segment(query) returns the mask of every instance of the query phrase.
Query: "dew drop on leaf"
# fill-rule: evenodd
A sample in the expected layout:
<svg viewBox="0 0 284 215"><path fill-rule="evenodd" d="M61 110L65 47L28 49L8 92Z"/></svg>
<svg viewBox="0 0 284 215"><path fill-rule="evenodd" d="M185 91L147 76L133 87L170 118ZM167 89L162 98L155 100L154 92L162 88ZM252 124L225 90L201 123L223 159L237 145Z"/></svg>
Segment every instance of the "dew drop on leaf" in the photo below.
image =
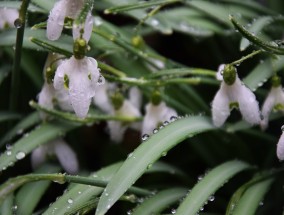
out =
<svg viewBox="0 0 284 215"><path fill-rule="evenodd" d="M144 134L143 136L142 134L142 141L146 141L149 137L149 135L148 134Z"/></svg>
<svg viewBox="0 0 284 215"><path fill-rule="evenodd" d="M19 160L23 159L26 155L24 152L18 152L16 155L16 159Z"/></svg>

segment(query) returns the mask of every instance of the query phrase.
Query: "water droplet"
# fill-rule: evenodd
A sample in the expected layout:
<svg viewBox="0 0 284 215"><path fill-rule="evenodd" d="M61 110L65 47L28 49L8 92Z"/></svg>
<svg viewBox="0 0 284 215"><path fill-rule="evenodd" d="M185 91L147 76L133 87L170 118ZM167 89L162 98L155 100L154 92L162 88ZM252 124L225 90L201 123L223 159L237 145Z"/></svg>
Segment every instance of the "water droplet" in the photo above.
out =
<svg viewBox="0 0 284 215"><path fill-rule="evenodd" d="M127 215L131 215L132 214L132 210L128 210L130 211L127 211Z"/></svg>
<svg viewBox="0 0 284 215"><path fill-rule="evenodd" d="M74 201L70 198L66 201L70 204L74 203L72 202Z"/></svg>
<svg viewBox="0 0 284 215"><path fill-rule="evenodd" d="M164 127L165 126L161 125L160 124L159 129L163 129Z"/></svg>
<svg viewBox="0 0 284 215"><path fill-rule="evenodd" d="M171 116L170 119L171 122L173 122L177 120L177 117L175 116Z"/></svg>
<svg viewBox="0 0 284 215"><path fill-rule="evenodd" d="M6 150L6 155L8 156L12 155L12 153L9 149L7 152Z"/></svg>
<svg viewBox="0 0 284 215"><path fill-rule="evenodd" d="M146 141L149 137L149 135L148 134L144 134L143 136L142 134L142 141Z"/></svg>
<svg viewBox="0 0 284 215"><path fill-rule="evenodd" d="M99 86L100 85L103 85L105 82L105 78L101 75L100 75L97 82Z"/></svg>
<svg viewBox="0 0 284 215"><path fill-rule="evenodd" d="M201 206L200 211L203 211L204 209L204 207L202 207Z"/></svg>
<svg viewBox="0 0 284 215"><path fill-rule="evenodd" d="M201 181L203 179L203 175L199 175L198 177L198 181Z"/></svg>
<svg viewBox="0 0 284 215"><path fill-rule="evenodd" d="M213 196L209 196L208 200L212 202L213 201L215 200L215 196L211 195Z"/></svg>
<svg viewBox="0 0 284 215"><path fill-rule="evenodd" d="M263 206L265 204L262 202L263 201L259 202L259 206Z"/></svg>
<svg viewBox="0 0 284 215"><path fill-rule="evenodd" d="M132 157L133 153L129 153L127 157L128 158Z"/></svg>
<svg viewBox="0 0 284 215"><path fill-rule="evenodd" d="M153 130L153 134L159 133L157 132L160 131L156 128L154 129Z"/></svg>
<svg viewBox="0 0 284 215"><path fill-rule="evenodd" d="M153 164L151 162L149 165L148 163L147 169L150 169L151 168Z"/></svg>
<svg viewBox="0 0 284 215"><path fill-rule="evenodd" d="M165 151L163 152L162 152L161 156L163 157L167 155L167 152Z"/></svg>
<svg viewBox="0 0 284 215"><path fill-rule="evenodd" d="M11 150L12 149L12 145L10 144L6 144L6 148L7 150Z"/></svg>
<svg viewBox="0 0 284 215"><path fill-rule="evenodd" d="M174 209L171 209L171 214L176 214L176 209L172 208Z"/></svg>
<svg viewBox="0 0 284 215"><path fill-rule="evenodd" d="M78 190L78 194L81 194L83 192L79 191Z"/></svg>
<svg viewBox="0 0 284 215"><path fill-rule="evenodd" d="M108 196L109 194L110 193L105 193L105 196Z"/></svg>
<svg viewBox="0 0 284 215"><path fill-rule="evenodd" d="M19 135L23 134L24 130L22 129L18 129L20 130L17 130L16 134Z"/></svg>
<svg viewBox="0 0 284 215"><path fill-rule="evenodd" d="M282 125L281 128L282 132L284 132L284 125Z"/></svg>
<svg viewBox="0 0 284 215"><path fill-rule="evenodd" d="M16 155L16 159L19 160L23 159L26 155L24 152L18 152Z"/></svg>
<svg viewBox="0 0 284 215"><path fill-rule="evenodd" d="M150 23L152 26L156 26L159 25L159 21L156 19L152 19L151 18Z"/></svg>
<svg viewBox="0 0 284 215"><path fill-rule="evenodd" d="M164 121L163 125L166 126L170 123L168 121Z"/></svg>
<svg viewBox="0 0 284 215"><path fill-rule="evenodd" d="M14 21L14 26L17 28L21 28L23 24L22 20L18 18Z"/></svg>

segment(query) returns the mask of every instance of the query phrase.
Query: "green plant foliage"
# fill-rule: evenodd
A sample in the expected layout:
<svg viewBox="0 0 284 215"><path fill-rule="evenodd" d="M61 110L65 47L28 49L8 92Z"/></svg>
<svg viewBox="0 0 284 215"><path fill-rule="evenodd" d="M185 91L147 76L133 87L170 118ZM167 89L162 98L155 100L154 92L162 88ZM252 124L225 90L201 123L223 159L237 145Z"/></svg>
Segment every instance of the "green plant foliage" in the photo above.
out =
<svg viewBox="0 0 284 215"><path fill-rule="evenodd" d="M35 0L9 1L0 1L0 190L0 214L6 215L67 214L98 215L201 214L261 214L283 214L283 174L284 146L283 124L284 94L283 90L284 68L283 16L284 4L279 0L261 1L211 0L79 0ZM229 85L223 79L223 71L231 80Z"/></svg>

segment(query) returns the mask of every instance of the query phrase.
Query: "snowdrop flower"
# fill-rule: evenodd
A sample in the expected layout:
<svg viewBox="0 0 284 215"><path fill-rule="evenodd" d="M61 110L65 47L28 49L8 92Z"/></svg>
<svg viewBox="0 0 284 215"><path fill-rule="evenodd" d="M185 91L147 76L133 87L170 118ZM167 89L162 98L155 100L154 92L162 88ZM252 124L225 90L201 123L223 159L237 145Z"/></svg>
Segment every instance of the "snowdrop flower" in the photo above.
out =
<svg viewBox="0 0 284 215"><path fill-rule="evenodd" d="M151 102L152 103L148 103L145 108L146 112L146 114L145 114L142 126L142 134L148 134L152 133L155 128L156 128L162 123L166 120L169 120L171 116L177 116L177 112L173 109L169 107L164 103L166 102L160 102L160 103L156 105Z"/></svg>
<svg viewBox="0 0 284 215"><path fill-rule="evenodd" d="M133 117L141 117L141 114L138 107L137 107L141 101L139 101L133 97L136 97L141 98L141 96L140 91L136 90L132 91L132 92L128 95L130 96L129 100L123 98L121 94L117 93L113 96L112 100L114 105L114 109L113 110L112 115L124 116ZM128 123L117 121L108 121L108 126L111 140L117 143L121 142L123 140L124 134L128 127L139 131L141 128L141 123L139 122Z"/></svg>
<svg viewBox="0 0 284 215"><path fill-rule="evenodd" d="M14 25L15 20L19 17L19 13L18 10L10 8L0 8L0 29L3 29L7 27L13 27Z"/></svg>
<svg viewBox="0 0 284 215"><path fill-rule="evenodd" d="M49 17L47 23L47 38L50 40L57 40L60 36L63 29L65 16L66 17L70 17L68 18L76 19L84 5L84 0L58 0L60 1L56 2L54 6L49 15ZM84 31L83 38L87 41L89 40L91 35L93 24L93 18L91 14L91 12L90 11L87 15L86 20L84 26ZM78 34L79 36L82 28L82 26L78 26L78 25L74 23L73 26L73 35L74 39L78 38Z"/></svg>
<svg viewBox="0 0 284 215"><path fill-rule="evenodd" d="M74 174L78 172L79 166L78 161L76 155L69 145L64 141L61 139L57 139L55 140L50 142L44 145L39 146L39 147L32 151L31 158L32 167L35 169L39 167L41 165L49 158L47 157L52 157L55 155L63 168L67 173Z"/></svg>
<svg viewBox="0 0 284 215"><path fill-rule="evenodd" d="M269 119L269 115L270 113L273 109L278 110L284 110L284 93L282 87L280 78L278 76L274 76L272 79L272 87L269 93L264 102L262 109L262 114L263 118L261 122L261 127L263 130L267 128Z"/></svg>
<svg viewBox="0 0 284 215"><path fill-rule="evenodd" d="M100 74L98 67L97 62L94 58L88 57L84 57L81 59L76 59L74 55L71 58L62 62L57 69L55 74L54 81L54 86L55 90L59 91L63 95L68 95L67 97L71 104L77 116L81 118L85 118L88 112L90 104L92 99L95 95L95 90L97 86L104 83L104 78Z"/></svg>
<svg viewBox="0 0 284 215"><path fill-rule="evenodd" d="M109 97L109 91L112 91L116 87L115 84L111 84L106 81L105 82L104 84L97 87L96 92L96 96L93 97L93 101L94 105L95 105L101 110L105 113L110 114L114 112L113 107L111 101Z"/></svg>
<svg viewBox="0 0 284 215"><path fill-rule="evenodd" d="M276 153L279 160L282 161L284 160L284 140L283 125L281 128L282 132L281 136L278 142L277 147Z"/></svg>
<svg viewBox="0 0 284 215"><path fill-rule="evenodd" d="M213 100L212 105L212 116L214 125L218 127L222 126L230 114L231 105L237 104L240 111L244 119L251 124L260 124L260 114L259 110L258 103L255 96L250 89L247 88L240 80L237 75L236 70L232 65L219 66L220 70L217 74L217 78L220 77L218 73L219 73L224 77L219 90L216 94Z"/></svg>
<svg viewBox="0 0 284 215"><path fill-rule="evenodd" d="M146 105L145 110L145 115L143 120L142 129L142 135L152 133L154 129L158 127L160 125L165 121L170 119L170 117L175 116L177 116L177 112L173 109L167 106L166 103L161 100L161 96L159 91L155 90L152 94L151 98L151 102Z"/></svg>

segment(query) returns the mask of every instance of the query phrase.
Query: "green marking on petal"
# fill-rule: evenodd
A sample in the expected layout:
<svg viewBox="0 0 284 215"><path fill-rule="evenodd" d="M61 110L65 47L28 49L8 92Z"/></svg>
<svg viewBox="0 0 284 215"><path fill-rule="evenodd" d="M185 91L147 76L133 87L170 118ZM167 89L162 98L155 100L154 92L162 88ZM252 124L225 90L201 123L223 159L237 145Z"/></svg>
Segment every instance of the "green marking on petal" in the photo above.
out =
<svg viewBox="0 0 284 215"><path fill-rule="evenodd" d="M238 102L232 102L229 104L230 110L231 110L235 108L235 109L239 109L239 105Z"/></svg>
<svg viewBox="0 0 284 215"><path fill-rule="evenodd" d="M64 87L67 89L69 89L69 79L68 75L65 74L64 77Z"/></svg>
<svg viewBox="0 0 284 215"><path fill-rule="evenodd" d="M283 111L284 109L284 104L279 103L275 105L273 109L273 111Z"/></svg>

